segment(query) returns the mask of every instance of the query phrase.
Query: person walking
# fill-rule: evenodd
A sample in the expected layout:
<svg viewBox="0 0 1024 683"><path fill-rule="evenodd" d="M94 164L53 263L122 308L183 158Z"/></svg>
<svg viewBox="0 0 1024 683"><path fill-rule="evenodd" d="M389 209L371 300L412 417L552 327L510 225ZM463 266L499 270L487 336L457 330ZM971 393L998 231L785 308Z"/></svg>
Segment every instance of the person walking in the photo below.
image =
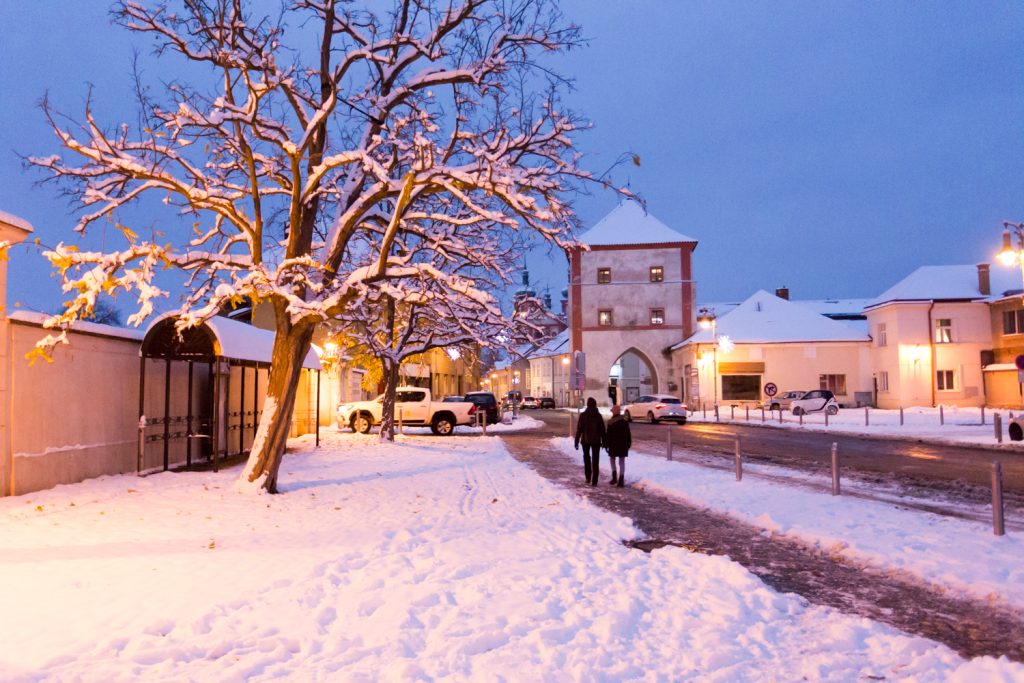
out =
<svg viewBox="0 0 1024 683"><path fill-rule="evenodd" d="M624 488L625 464L625 459L631 446L631 433L628 421L620 414L621 410L619 405L612 405L612 415L609 420L605 437L605 445L608 451L612 474L609 484ZM618 461L618 468L616 468L616 457Z"/></svg>
<svg viewBox="0 0 1024 683"><path fill-rule="evenodd" d="M599 477L599 453L604 441L605 433L605 423L597 407L596 400L592 397L587 399L587 407L579 416L575 438L575 447L578 451L582 442L583 448L584 468L586 481L592 485L597 485Z"/></svg>

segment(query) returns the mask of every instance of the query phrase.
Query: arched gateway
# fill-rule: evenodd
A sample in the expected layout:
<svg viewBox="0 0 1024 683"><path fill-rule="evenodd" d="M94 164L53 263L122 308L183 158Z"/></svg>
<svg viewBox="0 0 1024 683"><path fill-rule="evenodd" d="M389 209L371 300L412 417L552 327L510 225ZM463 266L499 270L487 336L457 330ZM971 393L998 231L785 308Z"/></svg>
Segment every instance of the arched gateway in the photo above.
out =
<svg viewBox="0 0 1024 683"><path fill-rule="evenodd" d="M673 376L668 348L693 334L695 326L694 285L692 278L691 256L697 242L671 228L649 214L637 202L625 201L578 239L587 249L574 249L570 254L569 320L571 349L586 353L587 380L582 398L594 397L600 405L610 405L613 400L626 401L631 387L638 387L639 394L657 392L681 395L680 380ZM617 378L614 400L610 391L611 369L617 365L622 389ZM637 385L625 381L632 381L635 368ZM651 385L642 384L646 377Z"/></svg>
<svg viewBox="0 0 1024 683"><path fill-rule="evenodd" d="M630 348L620 355L609 369L608 386L608 392L609 400L620 405L635 401L640 395L660 392L657 372L654 365L645 354L634 348Z"/></svg>

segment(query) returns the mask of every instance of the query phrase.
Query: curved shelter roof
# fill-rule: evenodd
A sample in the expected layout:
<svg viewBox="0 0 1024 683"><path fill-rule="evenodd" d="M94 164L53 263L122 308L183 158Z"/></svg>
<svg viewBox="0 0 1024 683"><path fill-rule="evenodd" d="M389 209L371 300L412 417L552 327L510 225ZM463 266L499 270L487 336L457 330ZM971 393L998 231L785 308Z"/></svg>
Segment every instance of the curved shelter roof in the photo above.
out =
<svg viewBox="0 0 1024 683"><path fill-rule="evenodd" d="M579 236L578 241L591 246L692 243L698 241L673 229L645 211L641 205L634 201L628 200L623 202L589 230Z"/></svg>
<svg viewBox="0 0 1024 683"><path fill-rule="evenodd" d="M173 314L166 314L153 321L147 330L142 342L142 356L208 362L217 358L247 361L252 363L270 365L272 358L274 332L220 316L209 319L199 325L178 332L175 328L178 317ZM321 370L321 365L315 350L311 348L304 359L303 368Z"/></svg>

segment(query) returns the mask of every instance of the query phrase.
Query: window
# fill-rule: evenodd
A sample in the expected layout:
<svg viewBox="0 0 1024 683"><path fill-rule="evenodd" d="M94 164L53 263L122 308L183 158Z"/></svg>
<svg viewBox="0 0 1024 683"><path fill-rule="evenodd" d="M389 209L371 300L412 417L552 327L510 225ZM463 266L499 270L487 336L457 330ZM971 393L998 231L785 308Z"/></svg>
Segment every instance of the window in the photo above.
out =
<svg viewBox="0 0 1024 683"><path fill-rule="evenodd" d="M599 268L597 272L597 280L598 284L606 284L611 283L611 268Z"/></svg>
<svg viewBox="0 0 1024 683"><path fill-rule="evenodd" d="M664 309L658 308L650 309L650 325L664 325Z"/></svg>
<svg viewBox="0 0 1024 683"><path fill-rule="evenodd" d="M761 375L721 375L722 399L727 401L732 400L745 400L754 401L759 400L761 393Z"/></svg>
<svg viewBox="0 0 1024 683"><path fill-rule="evenodd" d="M935 343L952 343L952 324L951 319L935 319Z"/></svg>
<svg viewBox="0 0 1024 683"><path fill-rule="evenodd" d="M887 346L887 336L886 323L879 323L877 327L877 347L883 347Z"/></svg>
<svg viewBox="0 0 1024 683"><path fill-rule="evenodd" d="M663 270L663 266L651 266L650 269L650 282L663 282L664 277Z"/></svg>
<svg viewBox="0 0 1024 683"><path fill-rule="evenodd" d="M396 393L396 397L395 399L397 403L414 402L420 402L426 399L426 393L422 391L400 391Z"/></svg>
<svg viewBox="0 0 1024 683"><path fill-rule="evenodd" d="M938 370L936 373L936 388L940 391L951 391L955 390L955 374L953 370Z"/></svg>
<svg viewBox="0 0 1024 683"><path fill-rule="evenodd" d="M609 326L613 325L612 310L603 309L598 311L598 322L599 326Z"/></svg>
<svg viewBox="0 0 1024 683"><path fill-rule="evenodd" d="M1003 311L1003 335L1020 334L1024 334L1024 308L1019 310Z"/></svg>
<svg viewBox="0 0 1024 683"><path fill-rule="evenodd" d="M846 379L845 375L835 374L824 374L819 376L819 386L821 390L827 390L839 395L846 395Z"/></svg>
<svg viewBox="0 0 1024 683"><path fill-rule="evenodd" d="M887 371L882 371L878 374L877 381L877 388L879 392L889 392L889 380Z"/></svg>

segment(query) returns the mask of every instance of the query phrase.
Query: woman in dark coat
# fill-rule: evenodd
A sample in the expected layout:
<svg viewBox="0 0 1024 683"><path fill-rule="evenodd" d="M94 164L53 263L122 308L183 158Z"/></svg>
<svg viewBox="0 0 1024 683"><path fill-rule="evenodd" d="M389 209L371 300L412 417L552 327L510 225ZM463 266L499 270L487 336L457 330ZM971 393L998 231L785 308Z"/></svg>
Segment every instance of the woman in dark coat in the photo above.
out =
<svg viewBox="0 0 1024 683"><path fill-rule="evenodd" d="M631 433L629 424L620 414L620 406L614 405L612 409L612 416L608 423L605 438L605 446L608 450L612 473L610 484L624 487L625 459L631 446ZM618 458L618 472L616 472L616 458Z"/></svg>
<svg viewBox="0 0 1024 683"><path fill-rule="evenodd" d="M598 465L599 461L599 453L605 437L605 426L604 421L597 407L596 400L592 397L587 399L587 407L579 416L575 439L575 447L577 451L581 443L583 444L584 469L586 481L592 485L597 485L599 477Z"/></svg>

